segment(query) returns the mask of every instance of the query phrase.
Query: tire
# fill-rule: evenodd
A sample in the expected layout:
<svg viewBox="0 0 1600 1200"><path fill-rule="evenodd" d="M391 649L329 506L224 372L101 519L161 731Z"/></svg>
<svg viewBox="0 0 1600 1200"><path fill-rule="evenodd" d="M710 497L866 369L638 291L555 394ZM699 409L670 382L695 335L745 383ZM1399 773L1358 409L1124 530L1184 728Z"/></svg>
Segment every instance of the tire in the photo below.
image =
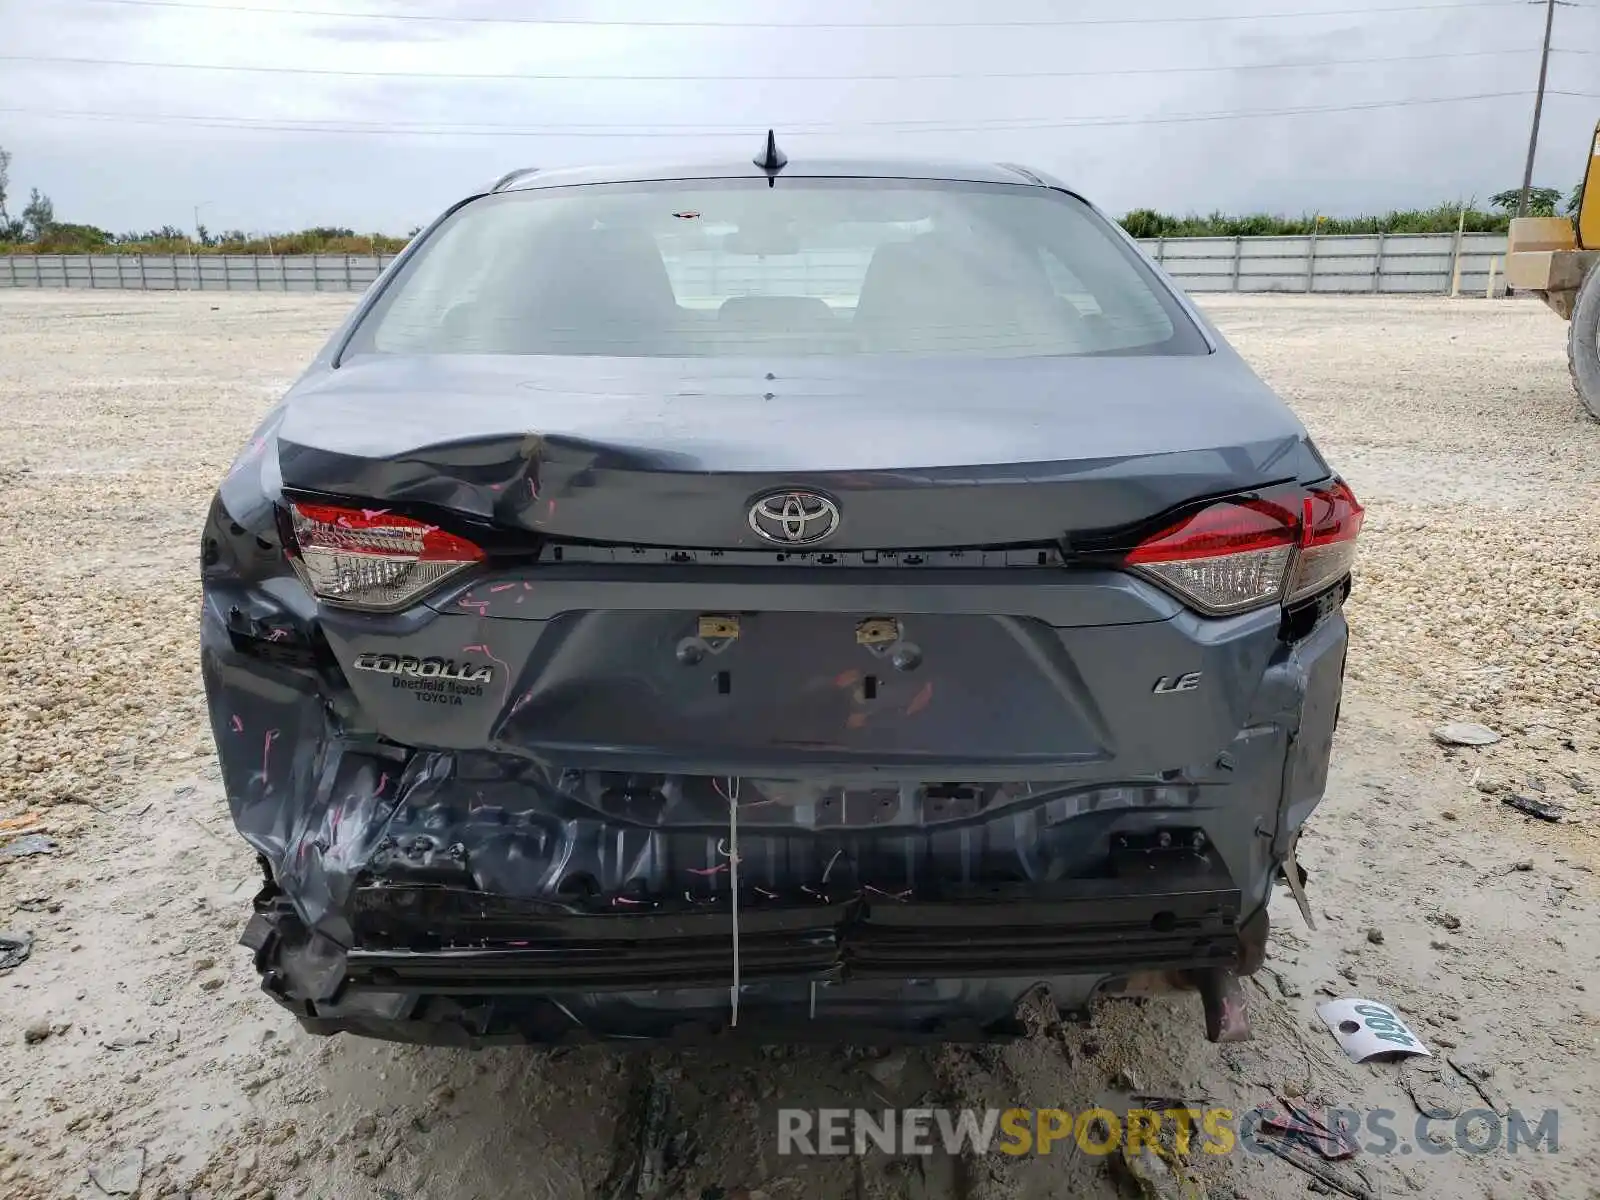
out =
<svg viewBox="0 0 1600 1200"><path fill-rule="evenodd" d="M1569 366L1574 386L1580 399L1592 418L1600 422L1600 263L1589 270L1576 298L1569 329Z"/></svg>

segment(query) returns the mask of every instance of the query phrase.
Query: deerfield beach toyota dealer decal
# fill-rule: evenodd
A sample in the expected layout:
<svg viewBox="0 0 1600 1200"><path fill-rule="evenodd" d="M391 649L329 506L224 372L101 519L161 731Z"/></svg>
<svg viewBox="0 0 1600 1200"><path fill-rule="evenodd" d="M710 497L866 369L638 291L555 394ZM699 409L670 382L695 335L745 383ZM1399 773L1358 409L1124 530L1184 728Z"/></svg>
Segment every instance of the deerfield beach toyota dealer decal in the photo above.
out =
<svg viewBox="0 0 1600 1200"><path fill-rule="evenodd" d="M434 657L424 658L366 652L356 656L353 663L354 669L390 675L393 687L411 691L420 702L459 706L465 697L482 697L485 685L493 681L493 668L466 660L458 664L455 660Z"/></svg>

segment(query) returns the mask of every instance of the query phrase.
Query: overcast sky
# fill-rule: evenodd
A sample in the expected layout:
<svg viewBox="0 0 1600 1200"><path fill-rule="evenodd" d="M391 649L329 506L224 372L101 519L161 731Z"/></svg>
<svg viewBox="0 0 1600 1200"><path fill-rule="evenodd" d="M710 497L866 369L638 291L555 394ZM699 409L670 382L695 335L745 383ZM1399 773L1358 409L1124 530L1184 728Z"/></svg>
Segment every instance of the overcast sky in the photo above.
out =
<svg viewBox="0 0 1600 1200"><path fill-rule="evenodd" d="M210 228L268 231L322 224L404 233L469 189L515 166L752 154L769 123L790 154L887 151L1032 163L1059 175L1110 210L1360 212L1478 197L1520 183L1545 10L1524 2L1432 0L1441 10L1284 17L1265 16L1419 4L1427 0L682 0L225 0L171 5L80 0L0 0L0 145L12 151L12 213L35 185L55 199L57 218L121 230L192 223L194 206ZM1600 106L1600 0L1557 9L1549 88L1593 95L1547 97L1535 183L1569 190L1578 179ZM1426 100L1488 93L1519 94L1436 104L1195 121L1184 116ZM106 64L106 60L278 69L221 71ZM628 25L629 20L713 22L705 27ZM379 19L373 13L518 21ZM1250 20L1171 20L1246 13Z"/></svg>

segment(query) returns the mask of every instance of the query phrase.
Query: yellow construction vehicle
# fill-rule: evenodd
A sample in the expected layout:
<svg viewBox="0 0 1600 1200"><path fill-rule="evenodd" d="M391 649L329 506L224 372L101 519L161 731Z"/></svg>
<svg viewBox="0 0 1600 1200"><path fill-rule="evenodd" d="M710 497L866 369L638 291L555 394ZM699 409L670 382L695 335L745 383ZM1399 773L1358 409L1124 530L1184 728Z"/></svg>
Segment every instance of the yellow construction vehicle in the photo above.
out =
<svg viewBox="0 0 1600 1200"><path fill-rule="evenodd" d="M1506 268L1506 283L1509 288L1537 293L1561 318L1569 320L1569 366L1578 396L1593 418L1600 421L1600 124L1596 126L1575 218L1519 218L1511 220Z"/></svg>

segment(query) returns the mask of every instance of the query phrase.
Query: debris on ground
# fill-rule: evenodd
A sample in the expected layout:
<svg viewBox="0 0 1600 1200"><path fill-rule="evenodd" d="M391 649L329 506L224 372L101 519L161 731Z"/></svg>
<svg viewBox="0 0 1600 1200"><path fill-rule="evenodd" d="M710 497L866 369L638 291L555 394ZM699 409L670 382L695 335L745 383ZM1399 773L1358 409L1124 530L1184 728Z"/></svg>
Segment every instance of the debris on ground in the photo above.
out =
<svg viewBox="0 0 1600 1200"><path fill-rule="evenodd" d="M870 1062L866 1068L868 1074L883 1087L893 1087L898 1084L907 1064L907 1056L902 1052L893 1052L883 1058Z"/></svg>
<svg viewBox="0 0 1600 1200"><path fill-rule="evenodd" d="M1562 809L1554 805L1517 793L1509 793L1501 797L1502 803L1536 818L1553 823L1561 821L1564 814Z"/></svg>
<svg viewBox="0 0 1600 1200"><path fill-rule="evenodd" d="M1444 1064L1437 1060L1411 1059L1401 1065L1401 1083L1412 1100L1419 1114L1431 1120L1454 1120L1468 1105L1468 1100L1457 1085L1453 1074L1447 1072Z"/></svg>
<svg viewBox="0 0 1600 1200"><path fill-rule="evenodd" d="M12 932L0 931L0 973L7 972L22 964L29 957L34 939L32 934L24 931Z"/></svg>
<svg viewBox="0 0 1600 1200"><path fill-rule="evenodd" d="M1381 1056L1432 1055L1392 1008L1374 1001L1358 998L1334 999L1318 1006L1317 1013L1339 1041L1341 1047L1352 1060L1359 1063Z"/></svg>
<svg viewBox="0 0 1600 1200"><path fill-rule="evenodd" d="M671 1138L669 1127L672 1115L670 1086L662 1075L651 1069L647 1060L638 1066L630 1100L622 1120L618 1123L612 1171L598 1194L605 1200L650 1200L668 1194L670 1178L682 1165L687 1155L683 1140Z"/></svg>
<svg viewBox="0 0 1600 1200"><path fill-rule="evenodd" d="M1170 1158L1142 1143L1137 1151L1130 1150L1131 1139L1123 1139L1122 1149L1110 1161L1114 1175L1120 1176L1145 1200L1206 1200L1207 1190L1174 1155Z"/></svg>
<svg viewBox="0 0 1600 1200"><path fill-rule="evenodd" d="M1349 1135L1336 1132L1307 1108L1281 1096L1276 1100L1282 1112L1265 1111L1258 1129L1268 1135L1278 1136L1303 1145L1325 1160L1336 1161L1351 1157L1358 1149Z"/></svg>
<svg viewBox="0 0 1600 1200"><path fill-rule="evenodd" d="M1266 1137L1259 1140L1261 1148L1275 1155L1309 1175L1320 1184L1354 1200L1378 1200L1379 1194L1361 1169L1352 1165L1348 1170L1337 1167L1295 1144L1272 1137Z"/></svg>
<svg viewBox="0 0 1600 1200"><path fill-rule="evenodd" d="M1489 1080L1494 1069L1475 1062L1462 1061L1453 1058L1448 1060L1449 1064L1482 1098L1497 1115L1504 1116L1509 1113L1509 1105L1506 1099Z"/></svg>
<svg viewBox="0 0 1600 1200"><path fill-rule="evenodd" d="M1376 927L1369 927L1366 931L1366 939L1368 943L1375 945L1379 945L1383 944L1385 939L1382 930Z"/></svg>
<svg viewBox="0 0 1600 1200"><path fill-rule="evenodd" d="M0 846L0 860L19 858L37 855L53 854L58 848L58 844L54 839L42 834L26 834Z"/></svg>
<svg viewBox="0 0 1600 1200"><path fill-rule="evenodd" d="M1461 919L1450 912L1441 910L1440 912L1429 914L1426 919L1430 922L1450 931L1455 931L1461 928Z"/></svg>
<svg viewBox="0 0 1600 1200"><path fill-rule="evenodd" d="M145 1151L143 1147L139 1147L90 1166L88 1172L90 1179L104 1194L112 1196L130 1196L138 1191L143 1176L145 1161Z"/></svg>
<svg viewBox="0 0 1600 1200"><path fill-rule="evenodd" d="M49 1019L41 1019L30 1023L24 1028L23 1037L25 1044L34 1045L42 1042L48 1039L54 1031Z"/></svg>
<svg viewBox="0 0 1600 1200"><path fill-rule="evenodd" d="M1453 746L1471 746L1475 747L1491 745L1501 740L1501 735L1481 724L1466 722L1450 722L1437 726L1432 732L1433 738L1442 745Z"/></svg>

